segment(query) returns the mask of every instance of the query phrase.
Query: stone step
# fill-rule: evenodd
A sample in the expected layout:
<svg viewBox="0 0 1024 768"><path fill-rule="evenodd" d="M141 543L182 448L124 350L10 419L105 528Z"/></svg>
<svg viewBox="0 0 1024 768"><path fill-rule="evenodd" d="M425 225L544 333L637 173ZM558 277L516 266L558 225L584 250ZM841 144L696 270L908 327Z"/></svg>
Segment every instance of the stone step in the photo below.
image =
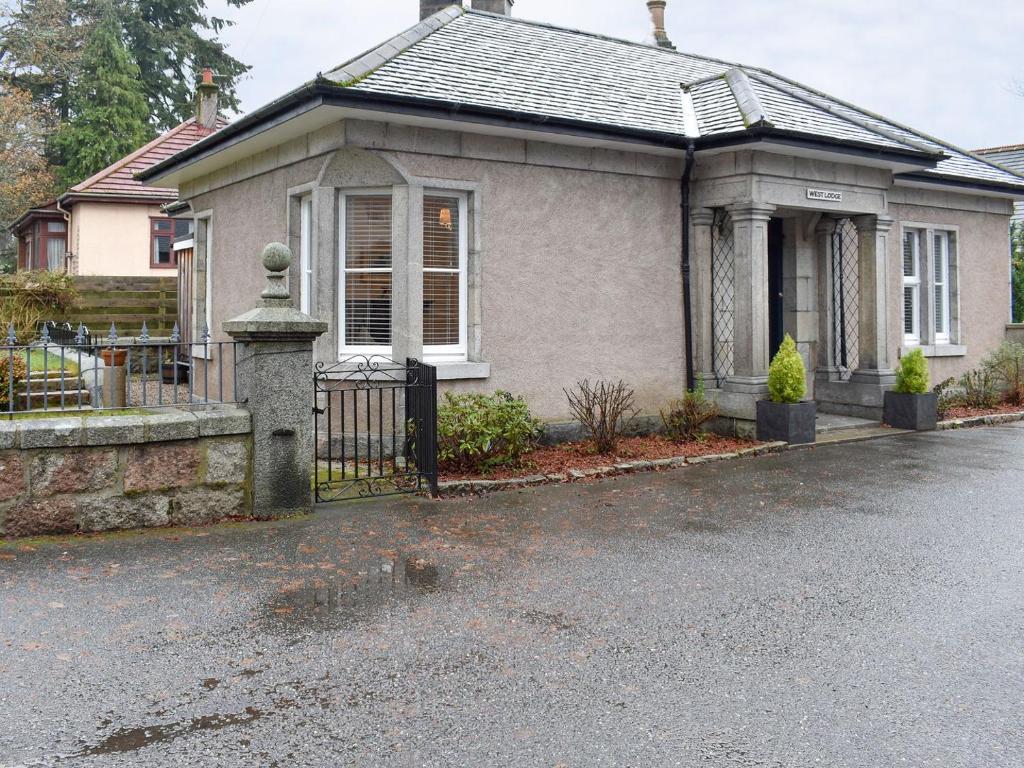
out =
<svg viewBox="0 0 1024 768"><path fill-rule="evenodd" d="M34 410L42 407L44 403L48 406L61 406L63 397L63 405L67 408L72 407L77 408L80 394L82 405L90 404L91 394L89 390L77 388L53 391L22 393L20 397L22 402L26 405L28 410Z"/></svg>

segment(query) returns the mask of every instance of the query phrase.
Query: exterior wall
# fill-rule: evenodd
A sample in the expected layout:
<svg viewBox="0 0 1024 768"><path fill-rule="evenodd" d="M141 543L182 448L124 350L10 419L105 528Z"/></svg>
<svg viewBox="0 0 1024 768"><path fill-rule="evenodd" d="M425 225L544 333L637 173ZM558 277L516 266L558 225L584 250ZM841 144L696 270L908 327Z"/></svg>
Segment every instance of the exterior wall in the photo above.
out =
<svg viewBox="0 0 1024 768"><path fill-rule="evenodd" d="M951 357L933 357L927 352L932 383L936 384L949 377L958 376L976 366L1005 339L1010 312L1009 241L1008 234L1012 204L1005 200L914 189L895 189L891 197L890 215L896 220L889 241L890 318L889 344L894 353L902 350L902 249L900 224L904 222L924 223L957 227L957 274L959 305L959 338L953 342L966 347L965 354Z"/></svg>
<svg viewBox="0 0 1024 768"><path fill-rule="evenodd" d="M132 276L175 276L176 269L152 268L151 217L161 217L160 206L152 205L93 202L79 202L72 207L70 251L75 255L76 275Z"/></svg>
<svg viewBox="0 0 1024 768"><path fill-rule="evenodd" d="M638 402L649 415L680 395L685 384L680 268L679 164L675 160L594 149L567 147L365 123L338 124L294 144L182 186L181 193L197 212L212 211L212 327L217 335L222 321L250 309L263 286L258 256L267 241L289 242L289 190L313 184L327 168L331 150L343 146L370 147L429 188L429 179L444 180L449 188L472 187L479 210L478 273L475 282L480 310L479 361L489 364L488 378L445 381L442 388L467 392L506 389L526 396L537 417L561 422L570 416L562 389L581 379L623 379L636 389ZM336 327L337 295L336 200L325 192L316 204L317 317ZM329 363L337 359L336 329L318 347L318 358Z"/></svg>
<svg viewBox="0 0 1024 768"><path fill-rule="evenodd" d="M172 525L197 525L235 517L248 517L252 514L251 431L249 413L234 408L219 411L171 412L149 416L59 417L0 423L0 535L8 538Z"/></svg>

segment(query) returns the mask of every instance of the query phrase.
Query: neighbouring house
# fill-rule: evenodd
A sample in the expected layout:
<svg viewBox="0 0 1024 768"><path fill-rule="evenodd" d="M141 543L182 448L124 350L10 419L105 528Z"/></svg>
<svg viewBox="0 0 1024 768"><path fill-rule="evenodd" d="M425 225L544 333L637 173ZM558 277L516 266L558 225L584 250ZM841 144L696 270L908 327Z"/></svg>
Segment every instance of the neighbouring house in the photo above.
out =
<svg viewBox="0 0 1024 768"><path fill-rule="evenodd" d="M923 348L936 382L974 366L1002 340L1008 316L1007 232L1014 199L1024 199L1024 177L968 152L761 68L676 52L664 31L665 0L649 0L656 44L652 46L514 18L511 0L474 0L472 10L424 0L420 23L353 61L343 64L140 174L146 183L176 186L195 219L192 328L209 325L218 339L222 322L249 309L262 287L261 248L273 240L292 247L291 290L300 308L330 323L315 352L325 364L376 354L434 362L444 389L462 391L508 390L526 395L534 414L552 423L569 420L563 389L582 378L623 379L635 388L639 405L650 415L697 381L704 384L739 433L750 432L757 400L766 397L768 362L787 331L795 338L808 366L808 387L822 411L878 418L899 357L906 349Z"/></svg>
<svg viewBox="0 0 1024 768"><path fill-rule="evenodd" d="M996 163L1018 174L1024 175L1024 144L1019 144L976 150L976 154L986 159ZM1017 201L1015 208L1014 221L1024 221L1024 201Z"/></svg>
<svg viewBox="0 0 1024 768"><path fill-rule="evenodd" d="M177 153L213 133L228 122L217 114L218 97L211 71L207 70L198 88L197 114L134 152L71 188L54 201L27 211L12 224L11 229L18 242L18 270L64 271L78 275L125 276L173 276L177 267L173 240L191 232L192 217L171 218L161 208L177 200L177 189L165 187L146 187L134 177L136 173Z"/></svg>

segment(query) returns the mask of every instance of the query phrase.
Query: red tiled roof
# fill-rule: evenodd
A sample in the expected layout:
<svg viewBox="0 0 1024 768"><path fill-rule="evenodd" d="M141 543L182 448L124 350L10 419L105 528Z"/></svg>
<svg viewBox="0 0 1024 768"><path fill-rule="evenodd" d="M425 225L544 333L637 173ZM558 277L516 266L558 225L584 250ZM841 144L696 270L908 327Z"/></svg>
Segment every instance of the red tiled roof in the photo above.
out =
<svg viewBox="0 0 1024 768"><path fill-rule="evenodd" d="M70 189L68 194L73 195L77 193L147 198L160 197L177 199L177 190L145 186L134 178L135 174L177 153L227 125L229 121L219 116L215 130L209 130L197 124L195 118L189 119L144 146Z"/></svg>

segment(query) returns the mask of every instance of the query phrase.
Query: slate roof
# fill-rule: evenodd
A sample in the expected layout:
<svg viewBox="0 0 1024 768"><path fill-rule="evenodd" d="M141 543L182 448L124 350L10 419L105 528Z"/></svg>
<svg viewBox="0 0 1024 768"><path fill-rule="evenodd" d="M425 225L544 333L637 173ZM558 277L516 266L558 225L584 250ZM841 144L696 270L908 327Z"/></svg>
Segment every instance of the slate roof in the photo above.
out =
<svg viewBox="0 0 1024 768"><path fill-rule="evenodd" d="M169 158L215 132L198 124L195 118L190 118L184 122L70 189L63 197L92 196L150 199L154 198L177 199L177 189L144 186L134 175L139 172ZM217 130L229 123L224 117L218 117Z"/></svg>
<svg viewBox="0 0 1024 768"><path fill-rule="evenodd" d="M741 134L757 127L847 144L930 156L939 165L913 175L1024 188L1024 178L960 149L762 69L515 18L449 7L381 46L327 73L325 77L355 91L499 109L704 140ZM688 98L680 92L688 85ZM751 114L762 118L752 123Z"/></svg>

